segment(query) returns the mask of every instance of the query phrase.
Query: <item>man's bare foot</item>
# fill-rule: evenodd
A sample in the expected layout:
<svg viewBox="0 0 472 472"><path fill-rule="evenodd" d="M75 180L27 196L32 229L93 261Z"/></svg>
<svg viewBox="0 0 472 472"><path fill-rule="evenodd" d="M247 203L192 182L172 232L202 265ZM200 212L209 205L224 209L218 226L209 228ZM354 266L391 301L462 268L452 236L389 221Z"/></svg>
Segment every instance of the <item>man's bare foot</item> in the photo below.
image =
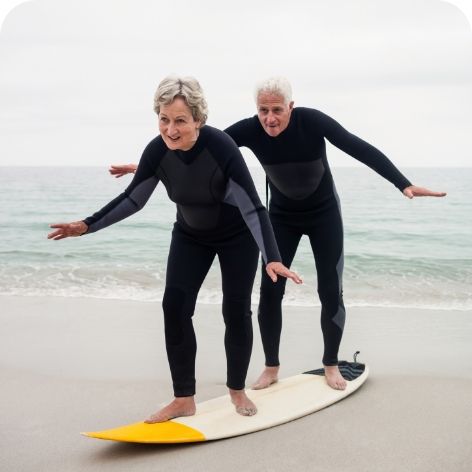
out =
<svg viewBox="0 0 472 472"><path fill-rule="evenodd" d="M279 366L266 366L264 370L260 376L255 383L250 387L254 390L258 390L267 388L278 381Z"/></svg>
<svg viewBox="0 0 472 472"><path fill-rule="evenodd" d="M257 412L257 408L253 402L248 398L244 390L237 390L229 389L229 393L231 398L232 403L235 405L237 413L243 416L254 416Z"/></svg>
<svg viewBox="0 0 472 472"><path fill-rule="evenodd" d="M177 417L189 416L193 416L196 411L195 401L193 395L188 397L176 397L173 401L157 412L148 418L145 422L150 424L154 423L158 423L167 421Z"/></svg>
<svg viewBox="0 0 472 472"><path fill-rule="evenodd" d="M344 390L347 385L346 380L342 376L337 365L333 366L324 366L325 376L327 382L330 387L337 390Z"/></svg>

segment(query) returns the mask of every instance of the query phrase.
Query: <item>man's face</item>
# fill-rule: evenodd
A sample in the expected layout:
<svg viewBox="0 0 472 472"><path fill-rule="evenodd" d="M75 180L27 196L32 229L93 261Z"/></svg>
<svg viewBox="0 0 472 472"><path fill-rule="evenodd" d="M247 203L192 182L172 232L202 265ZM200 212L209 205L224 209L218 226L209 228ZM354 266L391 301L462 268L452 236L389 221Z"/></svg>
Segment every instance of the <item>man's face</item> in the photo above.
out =
<svg viewBox="0 0 472 472"><path fill-rule="evenodd" d="M268 135L272 137L276 137L286 129L289 123L291 114L293 107L293 101L289 103L285 103L284 99L281 95L263 92L258 95L257 104L258 117L262 126Z"/></svg>

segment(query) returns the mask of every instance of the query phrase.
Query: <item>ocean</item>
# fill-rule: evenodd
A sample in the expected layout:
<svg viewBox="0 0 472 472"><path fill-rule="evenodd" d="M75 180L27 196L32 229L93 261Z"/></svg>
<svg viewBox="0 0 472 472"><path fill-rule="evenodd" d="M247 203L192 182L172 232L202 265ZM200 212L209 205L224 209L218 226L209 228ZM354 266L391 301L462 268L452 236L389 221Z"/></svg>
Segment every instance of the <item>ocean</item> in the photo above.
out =
<svg viewBox="0 0 472 472"><path fill-rule="evenodd" d="M48 224L82 219L96 211L122 191L130 180L129 176L118 179L111 178L104 167L0 167L0 295L85 297L159 301L163 296L168 245L175 216L175 208L161 183L144 209L137 214L109 228L88 236L57 241L47 240ZM345 236L344 298L346 306L383 306L468 310L472 308L472 168L407 168L401 170L411 181L434 190L448 191L448 197L407 199L395 188L368 168L363 167L341 167L332 169L342 206ZM292 266L305 280L301 287L288 282L284 304L304 306L319 305L316 289L316 273L308 239L304 236ZM216 260L200 292L199 303L221 303L221 285L218 264ZM261 168L250 168L262 199L265 202L264 176ZM257 304L260 275L257 275L253 301Z"/></svg>

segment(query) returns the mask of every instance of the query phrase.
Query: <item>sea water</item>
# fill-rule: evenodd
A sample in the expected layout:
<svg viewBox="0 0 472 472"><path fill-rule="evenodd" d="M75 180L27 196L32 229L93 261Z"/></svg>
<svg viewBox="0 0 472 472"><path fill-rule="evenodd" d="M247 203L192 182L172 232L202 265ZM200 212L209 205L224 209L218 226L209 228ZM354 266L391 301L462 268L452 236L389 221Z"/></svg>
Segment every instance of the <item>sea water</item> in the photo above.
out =
<svg viewBox="0 0 472 472"><path fill-rule="evenodd" d="M176 210L168 198L163 185L159 185L143 211L111 227L91 235L57 241L47 240L48 224L73 221L89 216L123 191L131 177L113 179L102 167L0 167L0 295L89 297L157 301L162 300L169 243ZM402 169L405 175L416 184L448 192L446 198L423 198L407 199L393 186L366 167L332 169L342 206L345 240L344 298L346 306L390 306L472 310L472 168L418 168ZM318 305L316 273L309 240L304 236L292 266L305 280L301 287L288 282L284 303L290 305ZM221 303L221 285L219 267L216 260L201 289L199 303ZM261 198L265 200L264 174L260 168L250 168ZM260 273L256 278L253 301L257 303Z"/></svg>

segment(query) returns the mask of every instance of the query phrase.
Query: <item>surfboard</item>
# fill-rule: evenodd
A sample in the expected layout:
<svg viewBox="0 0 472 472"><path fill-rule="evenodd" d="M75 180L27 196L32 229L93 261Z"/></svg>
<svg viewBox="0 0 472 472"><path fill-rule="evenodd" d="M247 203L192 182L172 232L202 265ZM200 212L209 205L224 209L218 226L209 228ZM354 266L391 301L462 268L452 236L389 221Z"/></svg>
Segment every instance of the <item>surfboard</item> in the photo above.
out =
<svg viewBox="0 0 472 472"><path fill-rule="evenodd" d="M197 404L197 412L194 416L177 418L162 423L150 424L140 422L102 431L80 433L88 437L123 442L148 443L184 443L217 440L246 434L277 426L313 413L340 401L354 392L364 383L368 376L368 367L363 363L340 361L339 366L342 375L348 382L345 390L335 390L329 387L325 381L323 369L317 369L280 380L266 389L258 390L247 390L247 394L254 402L258 409L258 414L247 418L236 413L228 395L223 396L206 401Z"/></svg>

